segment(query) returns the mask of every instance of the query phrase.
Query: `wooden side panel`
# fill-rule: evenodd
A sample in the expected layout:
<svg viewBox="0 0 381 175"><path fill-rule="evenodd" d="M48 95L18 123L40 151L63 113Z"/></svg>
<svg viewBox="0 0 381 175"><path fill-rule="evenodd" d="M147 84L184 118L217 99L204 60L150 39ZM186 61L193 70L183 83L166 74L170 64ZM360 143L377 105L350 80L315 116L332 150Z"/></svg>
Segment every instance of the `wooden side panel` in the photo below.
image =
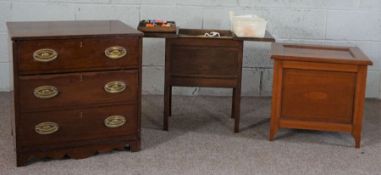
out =
<svg viewBox="0 0 381 175"><path fill-rule="evenodd" d="M269 135L269 140L272 141L278 131L280 126L279 122L280 118L281 105L282 97L282 90L283 66L283 62L278 60L275 60L273 72L273 77L272 96L271 116L270 128Z"/></svg>
<svg viewBox="0 0 381 175"><path fill-rule="evenodd" d="M240 71L239 60L239 49L232 47L228 47L214 46L214 47L199 45L201 46L176 45L172 45L171 52L171 67L172 65L171 74L173 76L193 77L210 78L237 78L238 72Z"/></svg>
<svg viewBox="0 0 381 175"><path fill-rule="evenodd" d="M356 73L320 71L310 70L285 69L284 72L282 92L283 96L282 98L281 117L284 119L325 122L330 123L330 122L337 123L352 123L353 117L353 110L356 79Z"/></svg>

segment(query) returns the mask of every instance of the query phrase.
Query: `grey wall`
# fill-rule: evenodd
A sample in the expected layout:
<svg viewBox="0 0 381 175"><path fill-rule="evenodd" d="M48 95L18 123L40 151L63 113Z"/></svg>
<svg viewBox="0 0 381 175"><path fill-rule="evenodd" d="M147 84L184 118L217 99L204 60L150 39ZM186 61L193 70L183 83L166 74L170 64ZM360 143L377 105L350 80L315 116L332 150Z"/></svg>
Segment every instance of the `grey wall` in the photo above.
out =
<svg viewBox="0 0 381 175"><path fill-rule="evenodd" d="M381 98L381 92L380 88L381 78L381 1L377 0L186 0L169 0L165 1L155 0L0 0L0 91L8 91L12 89L11 66L12 62L9 55L8 38L5 21L56 20L112 19L119 19L128 24L135 27L140 19L153 18L159 18L176 21L179 26L189 28L204 28L229 29L228 11L232 10L239 14L258 14L269 21L268 29L279 41L284 42L358 46L373 60L374 65L370 67L368 74L367 91L367 97ZM246 42L244 52L243 86L242 93L246 96L266 96L271 95L272 74L272 64L269 58L270 44L250 42ZM143 68L143 94L163 94L164 39L144 39ZM232 90L222 89L198 88L176 88L174 94L197 95L230 95Z"/></svg>

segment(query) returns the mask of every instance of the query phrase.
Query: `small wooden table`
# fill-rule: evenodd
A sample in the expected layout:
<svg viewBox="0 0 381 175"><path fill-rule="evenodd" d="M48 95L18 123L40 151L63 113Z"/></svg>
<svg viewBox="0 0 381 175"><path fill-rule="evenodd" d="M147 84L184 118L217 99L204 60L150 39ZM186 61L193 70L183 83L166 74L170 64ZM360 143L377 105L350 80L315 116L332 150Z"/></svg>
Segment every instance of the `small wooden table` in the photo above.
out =
<svg viewBox="0 0 381 175"><path fill-rule="evenodd" d="M164 110L164 130L168 130L168 118L171 114L171 106L172 86L187 86L212 87L233 88L233 94L232 113L231 117L235 119L234 130L235 132L239 132L239 119L241 87L242 57L243 59L243 41L235 40L232 39L233 35L230 31L218 31L221 35L221 37L215 38L208 38L203 36L203 34L210 31L205 30L187 29L181 29L178 38L166 38L166 45L165 78L164 99L165 97Z"/></svg>
<svg viewBox="0 0 381 175"><path fill-rule="evenodd" d="M259 38L246 37L244 38L235 36L232 32L225 30L212 30L190 29L180 29L175 33L144 33L144 37L157 38L166 38L165 65L164 110L163 130L168 130L168 120L171 115L172 95L172 86L179 86L215 87L220 88L233 88L232 112L231 117L235 119L234 128L234 132L239 132L240 110L241 82L243 51L243 47L244 41L275 42L275 39L267 31L265 37ZM212 31L219 32L222 37L214 38L203 37L204 34Z"/></svg>
<svg viewBox="0 0 381 175"><path fill-rule="evenodd" d="M360 147L362 123L365 93L367 66L373 64L362 51L355 47L334 47L310 45L273 44L272 53L272 58L275 62L274 69L271 123L269 141L273 139L279 128L288 128L331 131L351 132L355 140L356 149Z"/></svg>

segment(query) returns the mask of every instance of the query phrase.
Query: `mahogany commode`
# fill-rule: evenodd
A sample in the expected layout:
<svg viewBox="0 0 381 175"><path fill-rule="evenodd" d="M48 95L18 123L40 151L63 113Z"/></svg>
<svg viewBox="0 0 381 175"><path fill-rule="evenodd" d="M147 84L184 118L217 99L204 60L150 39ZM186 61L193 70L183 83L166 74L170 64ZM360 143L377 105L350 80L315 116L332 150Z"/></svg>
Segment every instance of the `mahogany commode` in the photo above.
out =
<svg viewBox="0 0 381 175"><path fill-rule="evenodd" d="M56 22L7 22L13 48L14 78L14 99L15 115L13 123L16 139L17 165L22 167L31 157L45 157L60 158L67 155L73 158L84 158L99 152L106 152L115 149L122 149L128 144L131 151L138 151L140 147L141 70L141 57L142 33L118 21L58 21Z"/></svg>
<svg viewBox="0 0 381 175"><path fill-rule="evenodd" d="M269 139L273 139L279 128L286 128L305 129L327 131L333 131L350 132L353 136L355 140L355 146L360 148L362 122L364 106L367 66L373 64L366 55L359 49L355 47L344 47L286 44L273 44L272 53L272 59L275 61L274 68L271 125Z"/></svg>

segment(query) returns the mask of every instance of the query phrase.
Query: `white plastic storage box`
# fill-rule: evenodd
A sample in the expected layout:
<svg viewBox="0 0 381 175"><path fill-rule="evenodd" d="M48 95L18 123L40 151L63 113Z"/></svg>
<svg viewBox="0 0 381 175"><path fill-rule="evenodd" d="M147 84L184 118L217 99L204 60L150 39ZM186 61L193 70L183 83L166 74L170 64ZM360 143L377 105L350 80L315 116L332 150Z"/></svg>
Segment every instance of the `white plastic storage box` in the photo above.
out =
<svg viewBox="0 0 381 175"><path fill-rule="evenodd" d="M254 15L255 16L249 15L245 15L243 16L231 16L232 31L239 37L262 37L262 39L265 35L266 27L268 22L264 19Z"/></svg>

